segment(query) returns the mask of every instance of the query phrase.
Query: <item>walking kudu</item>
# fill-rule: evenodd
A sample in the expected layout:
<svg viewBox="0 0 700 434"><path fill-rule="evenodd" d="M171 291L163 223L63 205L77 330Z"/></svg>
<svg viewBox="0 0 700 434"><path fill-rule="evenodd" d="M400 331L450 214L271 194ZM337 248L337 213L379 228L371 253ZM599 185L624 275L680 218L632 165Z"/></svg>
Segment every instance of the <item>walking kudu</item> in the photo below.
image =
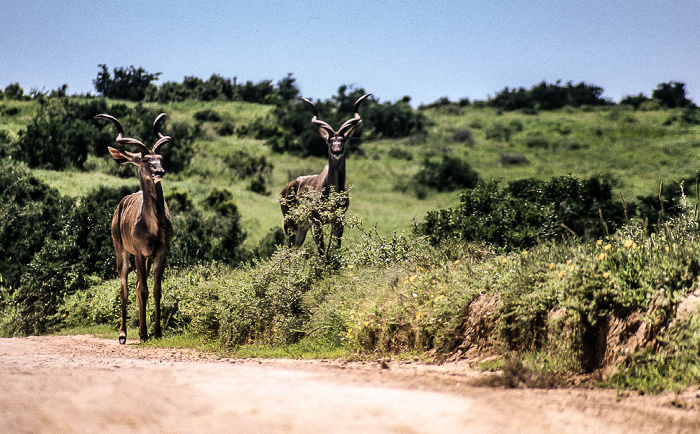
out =
<svg viewBox="0 0 700 434"><path fill-rule="evenodd" d="M345 145L349 139L361 137L363 123L358 111L361 102L372 94L365 94L356 101L353 108L353 117L342 124L337 132L326 122L319 120L317 107L309 99L299 98L311 106L314 114L311 121L318 129L320 135L328 145L328 163L320 174L315 175L301 176L288 183L281 191L281 206L284 231L294 246L301 246L304 242L308 230L313 226L313 234L320 255L325 255L324 238L321 226L325 222L321 221L319 215L312 216L311 221L296 221L289 216L290 210L296 206L304 193L316 191L320 193L322 202L327 202L330 192L341 193L346 191L346 150ZM344 229L342 222L334 220L331 222L331 232L328 249L332 248L333 240L335 240L335 247L339 249ZM340 206L343 213L347 210L350 200L345 200Z"/></svg>
<svg viewBox="0 0 700 434"><path fill-rule="evenodd" d="M117 127L118 133L116 140L119 144L136 146L138 153L122 152L112 147L108 148L112 157L120 164L130 163L138 166L138 173L141 191L122 198L113 215L111 229L119 277L121 282L120 298L121 302L121 320L119 334L119 344L126 344L126 311L128 291L127 282L130 254L134 255L137 274L136 286L139 314L139 336L142 341L148 339L146 320L146 307L148 296L147 280L153 260L154 276L153 292L155 316L154 336L161 337L160 314L161 282L165 266L168 246L173 236L172 222L168 207L164 199L160 182L165 174L162 164L162 156L157 153L161 146L172 141L171 137L162 135L158 128L158 124L166 115L162 113L154 120L153 129L157 140L151 151L137 139L124 137L123 127L117 119L107 114L100 114L95 117L111 121Z"/></svg>

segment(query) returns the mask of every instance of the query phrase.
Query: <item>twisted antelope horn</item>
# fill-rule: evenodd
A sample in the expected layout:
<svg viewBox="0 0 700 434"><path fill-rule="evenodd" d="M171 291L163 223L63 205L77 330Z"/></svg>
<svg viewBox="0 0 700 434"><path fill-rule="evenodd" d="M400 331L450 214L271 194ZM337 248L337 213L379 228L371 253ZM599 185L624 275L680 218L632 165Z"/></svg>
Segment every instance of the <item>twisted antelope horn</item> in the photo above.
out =
<svg viewBox="0 0 700 434"><path fill-rule="evenodd" d="M331 126L327 123L318 119L319 114L317 108L313 102L305 98L300 97L301 100L310 105L313 111L314 115L310 121L319 128L323 128L332 136L336 133Z"/></svg>
<svg viewBox="0 0 700 434"><path fill-rule="evenodd" d="M164 136L159 130L158 126L161 121L166 117L166 113L160 113L156 118L153 124L153 130L158 140L155 144L153 148L153 153L157 153L160 146L161 146L172 141L172 138L169 136Z"/></svg>
<svg viewBox="0 0 700 434"><path fill-rule="evenodd" d="M350 131L355 130L353 136L354 137L359 137L362 132L362 122L361 118L359 114L359 107L362 102L373 94L366 94L357 99L353 107L353 117L344 123L339 130L339 134L345 134L346 130Z"/></svg>
<svg viewBox="0 0 700 434"><path fill-rule="evenodd" d="M110 115L104 114L99 114L94 117L97 118L107 120L115 124L116 128L117 126L118 134L116 140L118 143L132 145L136 147L140 150L143 155L151 153L148 149L143 143L136 139L124 137L124 130L122 125L119 120L114 117Z"/></svg>

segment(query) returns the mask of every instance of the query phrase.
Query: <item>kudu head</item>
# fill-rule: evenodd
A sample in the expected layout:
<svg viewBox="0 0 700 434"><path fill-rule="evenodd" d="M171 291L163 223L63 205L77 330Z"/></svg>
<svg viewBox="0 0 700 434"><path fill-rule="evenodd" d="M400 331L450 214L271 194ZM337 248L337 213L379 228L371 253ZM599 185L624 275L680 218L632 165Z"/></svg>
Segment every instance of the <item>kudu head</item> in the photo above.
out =
<svg viewBox="0 0 700 434"><path fill-rule="evenodd" d="M340 128L337 132L326 122L319 120L318 115L318 109L312 101L302 97L300 99L310 105L314 114L311 121L318 129L319 133L327 144L330 156L337 160L341 159L344 155L346 142L352 138L359 138L362 132L363 125L362 120L358 112L359 107L362 101L372 95L370 94L365 94L356 101L353 108L353 117L342 124Z"/></svg>
<svg viewBox="0 0 700 434"><path fill-rule="evenodd" d="M167 114L162 113L156 117L153 126L153 131L158 139L151 151L139 140L132 138L124 137L124 130L122 124L113 116L105 114L99 114L94 117L107 120L115 124L118 130L118 134L116 139L117 143L135 146L140 151L136 153L126 151L122 152L112 147L108 147L110 153L114 160L121 164L131 163L139 167L139 176L144 175L155 183L160 182L165 174L162 164L162 157L158 152L159 148L164 144L172 141L171 136L165 136L160 132L158 127L160 122Z"/></svg>

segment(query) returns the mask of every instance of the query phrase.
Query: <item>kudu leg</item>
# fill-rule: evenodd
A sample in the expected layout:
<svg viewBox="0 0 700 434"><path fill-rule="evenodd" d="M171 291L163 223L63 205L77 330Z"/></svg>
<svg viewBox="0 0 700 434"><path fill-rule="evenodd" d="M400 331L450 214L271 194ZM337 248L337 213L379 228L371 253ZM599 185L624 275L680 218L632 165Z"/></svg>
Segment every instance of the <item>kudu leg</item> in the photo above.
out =
<svg viewBox="0 0 700 434"><path fill-rule="evenodd" d="M324 256L326 252L324 238L323 229L321 224L314 224L313 228L313 232L314 240L317 246L319 256Z"/></svg>
<svg viewBox="0 0 700 434"><path fill-rule="evenodd" d="M157 339L162 336L161 327L160 311L161 293L161 284L166 262L166 255L163 253L155 258L154 263L154 281L153 288L154 310L154 335Z"/></svg>
<svg viewBox="0 0 700 434"><path fill-rule="evenodd" d="M148 288L147 284L148 272L148 265L147 263L148 259L140 255L136 255L135 263L137 272L137 283L136 287L139 316L139 336L142 342L148 339L146 315L146 309L148 297Z"/></svg>
<svg viewBox="0 0 700 434"><path fill-rule="evenodd" d="M127 311L128 289L129 259L128 253L124 252L116 252L117 269L120 280L121 287L120 288L121 317L118 341L122 345L126 344L127 331L126 322Z"/></svg>
<svg viewBox="0 0 700 434"><path fill-rule="evenodd" d="M341 222L336 224L332 224L331 235L329 241L328 249L330 250L333 248L340 249L341 245L342 238L344 231L344 227Z"/></svg>

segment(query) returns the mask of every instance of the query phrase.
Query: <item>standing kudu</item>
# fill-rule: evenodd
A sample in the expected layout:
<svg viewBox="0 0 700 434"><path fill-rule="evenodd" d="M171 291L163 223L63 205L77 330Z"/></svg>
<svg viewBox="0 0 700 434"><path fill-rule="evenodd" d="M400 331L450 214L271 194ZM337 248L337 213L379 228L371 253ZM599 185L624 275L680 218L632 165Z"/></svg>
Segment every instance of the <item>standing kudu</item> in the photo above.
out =
<svg viewBox="0 0 700 434"><path fill-rule="evenodd" d="M301 176L293 180L284 187L281 192L281 206L284 231L294 246L301 246L305 239L307 231L313 226L313 234L320 256L326 253L321 225L328 222L323 222L319 214L312 215L311 221L295 221L290 215L290 210L296 206L306 193L315 191L321 194L322 202L326 202L331 192L343 194L346 190L346 167L345 163L346 155L346 143L349 139L361 137L363 123L358 111L361 102L372 94L365 94L356 101L353 108L353 117L342 124L337 132L327 123L318 119L318 110L311 100L300 98L306 103L310 105L314 114L311 121L318 129L320 135L328 145L328 163L320 174L315 175ZM342 222L335 220L331 222L331 232L328 247L329 251L333 245L339 249L344 229ZM349 200L345 200L340 204L341 212L345 212L349 205Z"/></svg>
<svg viewBox="0 0 700 434"><path fill-rule="evenodd" d="M146 307L148 296L147 280L152 260L154 265L154 276L153 293L155 313L154 336L161 337L160 314L161 282L165 266L168 246L173 236L172 222L168 207L164 199L160 182L165 174L162 164L162 156L158 154L159 147L172 141L171 137L159 133L158 124L165 116L164 112L154 120L153 129L158 140L150 151L140 140L125 137L122 125L116 118L102 113L95 117L111 121L117 127L118 133L116 140L119 144L135 146L139 153L123 152L111 147L108 148L112 157L120 164L130 163L137 166L141 190L122 199L114 212L111 225L111 230L116 257L117 268L121 284L120 296L121 304L121 320L119 334L119 344L126 344L126 310L128 293L127 280L129 269L129 254L134 255L137 274L136 288L139 312L139 336L142 341L148 339L146 320Z"/></svg>

